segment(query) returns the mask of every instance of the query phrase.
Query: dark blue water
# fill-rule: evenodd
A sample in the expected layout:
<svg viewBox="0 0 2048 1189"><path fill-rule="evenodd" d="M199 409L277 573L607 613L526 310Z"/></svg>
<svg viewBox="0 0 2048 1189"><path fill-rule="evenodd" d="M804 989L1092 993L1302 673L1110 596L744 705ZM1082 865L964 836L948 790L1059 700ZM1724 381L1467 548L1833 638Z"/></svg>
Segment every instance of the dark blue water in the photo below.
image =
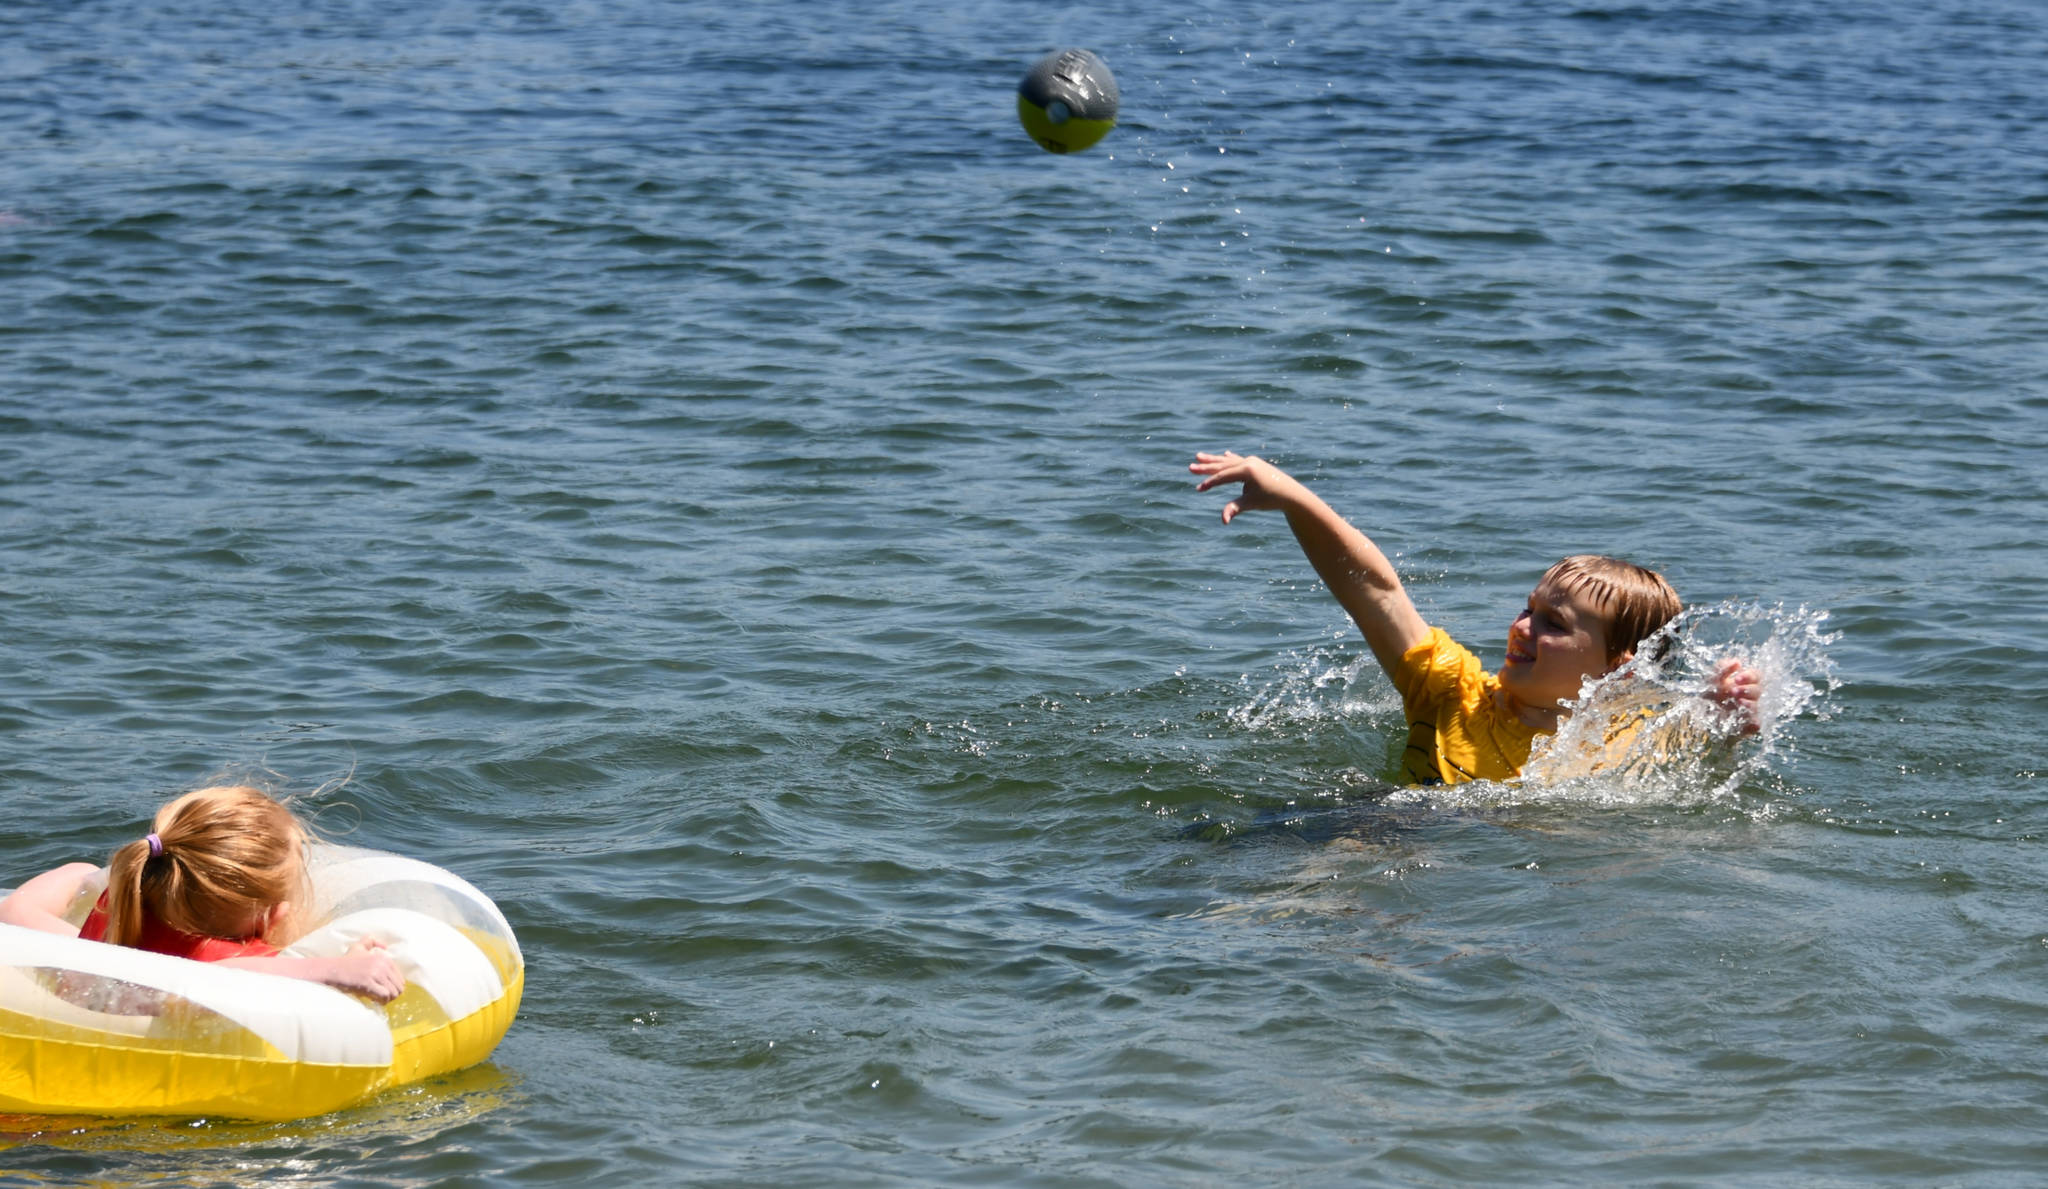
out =
<svg viewBox="0 0 2048 1189"><path fill-rule="evenodd" d="M531 961L525 1009L488 1067L297 1125L5 1119L7 1183L586 1184L2021 1184L2048 1158L2048 877L2048 678L2048 281L2048 15L2035 3L1193 5L1034 11L994 5L0 5L0 807L0 885L132 838L156 803L222 769L266 769L301 793L325 830L448 865L500 899ZM1510 616L1550 560L1591 549L1650 563L1770 655L1784 717L1734 765L1705 776L1387 795L1397 700L1275 518L1221 525L1184 464L1216 447L1260 452L1299 472L1394 554L1424 612L1497 664ZM1035 58L1068 44L1102 53L1122 85L1123 123L1085 155L1045 155L1015 125L1014 86Z"/></svg>

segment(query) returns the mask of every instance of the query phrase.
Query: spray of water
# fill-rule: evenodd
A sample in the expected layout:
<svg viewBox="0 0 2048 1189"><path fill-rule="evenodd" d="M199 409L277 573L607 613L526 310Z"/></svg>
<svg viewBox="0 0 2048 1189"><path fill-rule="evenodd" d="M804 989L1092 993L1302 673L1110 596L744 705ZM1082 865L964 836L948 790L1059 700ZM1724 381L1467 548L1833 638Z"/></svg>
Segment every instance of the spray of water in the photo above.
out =
<svg viewBox="0 0 2048 1189"><path fill-rule="evenodd" d="M1588 680L1557 733L1541 739L1518 781L1472 791L1492 803L1703 804L1731 798L1742 785L1777 769L1794 756L1793 722L1808 711L1825 718L1838 683L1826 647L1836 638L1824 630L1825 612L1724 602L1687 610L1638 650L1637 657L1611 674ZM1730 658L1753 670L1760 679L1759 701L1751 721L1709 698L1718 668Z"/></svg>
<svg viewBox="0 0 2048 1189"><path fill-rule="evenodd" d="M1286 725L1324 720L1344 720L1362 716L1370 720L1383 716L1399 722L1399 702L1389 689L1375 688L1376 663L1369 652L1344 656L1317 647L1297 656L1291 666L1254 693L1250 701L1227 712L1231 724L1254 733L1278 729Z"/></svg>

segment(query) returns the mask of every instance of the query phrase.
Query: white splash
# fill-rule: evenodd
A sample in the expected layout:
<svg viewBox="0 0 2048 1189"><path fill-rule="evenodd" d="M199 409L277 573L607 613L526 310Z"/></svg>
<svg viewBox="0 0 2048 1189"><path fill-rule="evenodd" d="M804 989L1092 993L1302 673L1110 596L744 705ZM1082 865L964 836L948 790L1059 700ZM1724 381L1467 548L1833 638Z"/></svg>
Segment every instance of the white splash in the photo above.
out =
<svg viewBox="0 0 2048 1189"><path fill-rule="evenodd" d="M1375 724L1384 716L1399 721L1399 703L1388 684L1377 677L1378 667L1370 652L1346 656L1340 648L1334 657L1323 648L1312 648L1297 656L1295 664L1254 692L1248 703L1228 710L1227 717L1234 726L1256 733L1295 724L1328 721L1347 721L1362 717Z"/></svg>
<svg viewBox="0 0 2048 1189"><path fill-rule="evenodd" d="M1540 739L1520 779L1508 785L1492 785L1483 800L1492 804L1576 803L1698 805L1731 798L1744 783L1772 771L1794 754L1792 723L1808 711L1826 719L1830 695L1840 686L1825 648L1838 637L1824 631L1826 612L1731 603L1687 609L1643 646L1636 658L1607 676L1588 680L1558 733ZM1752 733L1744 732L1744 717L1719 706L1708 696L1718 668L1730 657L1758 674L1760 691Z"/></svg>

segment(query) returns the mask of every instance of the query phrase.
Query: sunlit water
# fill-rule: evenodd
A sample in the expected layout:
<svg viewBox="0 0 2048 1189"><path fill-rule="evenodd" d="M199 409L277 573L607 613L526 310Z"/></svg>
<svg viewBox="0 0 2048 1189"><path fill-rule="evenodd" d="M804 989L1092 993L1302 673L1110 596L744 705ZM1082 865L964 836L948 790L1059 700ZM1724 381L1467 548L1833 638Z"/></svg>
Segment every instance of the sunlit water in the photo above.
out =
<svg viewBox="0 0 2048 1189"><path fill-rule="evenodd" d="M448 866L500 900L531 962L523 1013L488 1067L299 1124L6 1119L8 1183L587 1184L2027 1184L2048 1155L2048 883L2041 871L2048 637L2048 317L2046 17L2012 0L1988 4L1130 6L1026 13L1000 5L81 5L0 9L0 605L6 612L0 885L134 838L156 803L226 766L285 773L325 830ZM1226 446L1282 461L1389 548L1427 616L1497 664L1511 616L1550 561L1611 552L1660 568L1697 608L1697 653L1644 678L1677 714L1728 650L1767 671L1764 731L1683 763L1440 791L1389 788L1399 701L1272 515L1222 525L1185 470L1193 451ZM1053 158L1015 126L1013 87L1030 62L1064 44L1093 47L1118 72L1125 120L1096 150Z"/></svg>

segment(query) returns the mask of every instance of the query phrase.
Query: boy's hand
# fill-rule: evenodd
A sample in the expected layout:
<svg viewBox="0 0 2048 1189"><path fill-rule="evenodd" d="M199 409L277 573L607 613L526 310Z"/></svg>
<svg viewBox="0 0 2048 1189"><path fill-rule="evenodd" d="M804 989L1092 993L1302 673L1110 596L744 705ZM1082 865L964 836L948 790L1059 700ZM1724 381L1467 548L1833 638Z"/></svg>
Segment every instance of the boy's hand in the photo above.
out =
<svg viewBox="0 0 2048 1189"><path fill-rule="evenodd" d="M1707 692L1709 698L1726 712L1741 715L1741 735L1755 735L1760 729L1758 706L1760 695L1760 675L1732 657L1722 661L1716 672L1713 683Z"/></svg>
<svg viewBox="0 0 2048 1189"><path fill-rule="evenodd" d="M1241 512L1282 508L1287 505L1281 491L1295 482L1278 468L1260 458L1241 456L1233 452L1219 454L1199 453L1190 467L1191 473L1207 476L1198 486L1198 491L1207 491L1216 486L1242 482L1243 488L1239 496L1225 504L1222 510L1222 522L1227 525Z"/></svg>

